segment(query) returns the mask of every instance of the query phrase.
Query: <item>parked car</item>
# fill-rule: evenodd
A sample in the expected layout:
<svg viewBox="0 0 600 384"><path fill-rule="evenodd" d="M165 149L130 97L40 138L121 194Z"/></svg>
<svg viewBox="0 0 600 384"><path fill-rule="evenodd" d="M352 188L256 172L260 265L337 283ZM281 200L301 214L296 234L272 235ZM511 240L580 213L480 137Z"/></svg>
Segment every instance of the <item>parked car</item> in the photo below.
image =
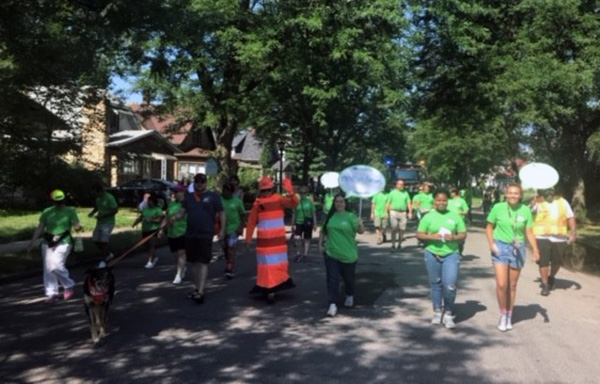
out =
<svg viewBox="0 0 600 384"><path fill-rule="evenodd" d="M171 182L159 179L134 179L115 187L105 189L114 196L120 206L130 206L137 207L143 199L144 194L148 192L153 193L163 202L164 206L170 201L170 197L176 186L176 184Z"/></svg>

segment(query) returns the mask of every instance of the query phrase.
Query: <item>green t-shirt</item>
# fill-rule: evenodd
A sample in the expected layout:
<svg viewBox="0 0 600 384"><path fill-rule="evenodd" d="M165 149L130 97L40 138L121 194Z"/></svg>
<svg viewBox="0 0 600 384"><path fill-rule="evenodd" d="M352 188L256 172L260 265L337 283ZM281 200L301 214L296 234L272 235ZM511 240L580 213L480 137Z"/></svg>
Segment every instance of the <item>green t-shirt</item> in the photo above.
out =
<svg viewBox="0 0 600 384"><path fill-rule="evenodd" d="M355 237L359 227L358 217L353 212L345 212L341 213L335 212L327 223L327 235L325 245L325 252L331 257L343 263L352 263L357 261L358 257L358 248Z"/></svg>
<svg viewBox="0 0 600 384"><path fill-rule="evenodd" d="M158 230L160 227L161 222L151 222L150 220L156 219L158 217L163 216L163 210L159 207L146 207L142 210L141 214L143 219L142 222L142 232L148 232Z"/></svg>
<svg viewBox="0 0 600 384"><path fill-rule="evenodd" d="M60 208L53 206L45 209L42 213L39 222L45 226L44 232L54 235L60 235L67 231L71 230L72 226L79 222L79 221L75 208L64 206ZM64 243L72 244L72 237L68 236L63 239Z"/></svg>
<svg viewBox="0 0 600 384"><path fill-rule="evenodd" d="M233 197L229 199L222 198L222 204L225 211L226 217L226 235L230 235L235 233L239 228L242 222L242 217L245 213L244 206L242 200L237 197Z"/></svg>
<svg viewBox="0 0 600 384"><path fill-rule="evenodd" d="M400 191L395 189L388 194L387 202L391 204L391 209L393 210L404 211L408 210L408 204L410 201L410 196L408 192L404 190Z"/></svg>
<svg viewBox="0 0 600 384"><path fill-rule="evenodd" d="M106 192L100 197L96 198L96 206L98 215L103 215L113 210L118 207L117 203L113 195L107 192ZM115 213L107 216L97 219L97 225L115 225Z"/></svg>
<svg viewBox="0 0 600 384"><path fill-rule="evenodd" d="M333 204L334 194L329 192L327 193L326 193L324 197L323 212L328 213L331 208Z"/></svg>
<svg viewBox="0 0 600 384"><path fill-rule="evenodd" d="M375 211L374 213L376 218L382 218L384 217L386 213L386 209L388 193L380 192L373 196L372 199L372 203L374 206Z"/></svg>
<svg viewBox="0 0 600 384"><path fill-rule="evenodd" d="M512 243L516 236L516 238L519 243L523 243L525 238L525 228L533 228L533 219L531 211L526 205L520 204L516 209L512 209L507 202L502 202L494 205L487 218L487 222L494 225L493 238L506 243Z"/></svg>
<svg viewBox="0 0 600 384"><path fill-rule="evenodd" d="M177 238L185 235L187 228L187 213L183 217L176 221L168 228L167 232L168 238ZM182 208L182 203L176 200L170 202L167 208L167 217L169 218L177 214Z"/></svg>
<svg viewBox="0 0 600 384"><path fill-rule="evenodd" d="M311 219L312 219L315 211L315 207L313 202L310 197L306 196L307 197L300 197L300 201L298 205L295 209L295 224L303 224L305 217Z"/></svg>
<svg viewBox="0 0 600 384"><path fill-rule="evenodd" d="M457 213L458 214L462 216L466 215L466 213L469 209L467 204L465 200L464 199L460 197L455 197L457 198L452 198L448 200L448 202L447 209L451 212Z"/></svg>
<svg viewBox="0 0 600 384"><path fill-rule="evenodd" d="M466 228L463 220L461 216L453 212L447 211L443 213L436 210L432 210L421 219L417 231L429 234L434 234L439 232L441 228L445 228L453 234L455 235L460 232L465 232ZM459 252L459 241L451 241L431 240L427 242L426 249L432 253L442 257Z"/></svg>
<svg viewBox="0 0 600 384"><path fill-rule="evenodd" d="M419 211L424 212L430 211L433 207L434 202L434 198L432 194L430 193L419 192L418 194L413 197L413 205L418 202L419 207Z"/></svg>

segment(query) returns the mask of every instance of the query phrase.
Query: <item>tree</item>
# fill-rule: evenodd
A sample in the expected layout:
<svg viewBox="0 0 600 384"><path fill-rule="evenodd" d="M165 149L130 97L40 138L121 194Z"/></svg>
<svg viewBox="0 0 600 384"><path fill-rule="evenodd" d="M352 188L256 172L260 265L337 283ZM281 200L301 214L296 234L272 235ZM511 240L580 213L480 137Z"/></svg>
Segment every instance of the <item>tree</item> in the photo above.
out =
<svg viewBox="0 0 600 384"><path fill-rule="evenodd" d="M325 156L326 170L337 170L354 162L371 161L364 148L379 148L381 160L386 154L402 159L404 140L403 132L407 83L405 78L407 53L402 43L403 34L407 24L398 2L389 0L347 2L340 1L278 2L276 28L277 42L268 56L275 63L266 82L268 90L259 104L263 113L256 120L262 136L291 138L298 149L298 161L303 179L308 177L310 166L322 152Z"/></svg>
<svg viewBox="0 0 600 384"><path fill-rule="evenodd" d="M138 85L149 100L160 102L167 111L183 115L183 119L193 122L195 129L211 128L217 137L215 154L221 166L220 183L231 173L231 162L230 157L232 141L238 128L248 126L248 116L261 84L273 63L265 58L274 42L268 31L274 2L255 0L225 0L221 1L205 0L167 2L139 8L146 16L147 26L142 29L147 32L136 35L137 49L133 45L128 56L129 70L141 78ZM154 19L147 15L160 15Z"/></svg>
<svg viewBox="0 0 600 384"><path fill-rule="evenodd" d="M81 145L81 139L76 133L81 126L78 111L88 102L97 103L94 90L105 88L108 83L111 56L119 45L116 31L106 26L105 11L109 1L84 2L64 0L42 0L25 3L11 0L0 3L0 137L0 156L3 160L0 167L0 183L16 188L25 186L32 195L46 196L50 188L56 187L66 165L56 158L69 152L76 154Z"/></svg>

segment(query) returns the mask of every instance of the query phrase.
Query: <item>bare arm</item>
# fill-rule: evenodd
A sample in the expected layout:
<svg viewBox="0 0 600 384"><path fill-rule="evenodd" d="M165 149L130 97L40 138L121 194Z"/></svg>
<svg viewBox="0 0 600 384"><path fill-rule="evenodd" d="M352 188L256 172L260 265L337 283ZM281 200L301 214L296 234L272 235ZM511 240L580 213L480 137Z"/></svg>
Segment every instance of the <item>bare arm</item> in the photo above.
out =
<svg viewBox="0 0 600 384"><path fill-rule="evenodd" d="M570 230L569 241L569 242L573 243L576 242L577 236L577 226L576 222L575 217L572 217L568 219L568 225Z"/></svg>
<svg viewBox="0 0 600 384"><path fill-rule="evenodd" d="M491 251L494 255L498 255L499 251L496 246L493 237L494 224L488 222L486 226L486 235L488 242L489 247Z"/></svg>
<svg viewBox="0 0 600 384"><path fill-rule="evenodd" d="M45 228L45 225L42 223L40 223L34 232L32 238L28 247L28 253L35 247L35 243L40 236L43 232Z"/></svg>
<svg viewBox="0 0 600 384"><path fill-rule="evenodd" d="M359 218L358 221L358 228L357 233L359 234L363 234L365 231L364 223L363 223L362 219Z"/></svg>
<svg viewBox="0 0 600 384"><path fill-rule="evenodd" d="M221 224L221 226L219 235L219 239L221 240L225 238L226 224L226 215L225 210L223 210L219 212L219 217Z"/></svg>
<svg viewBox="0 0 600 384"><path fill-rule="evenodd" d="M536 239L534 234L532 228L527 228L526 227L525 232L527 239L531 246L533 251L533 258L535 262L539 261L540 257Z"/></svg>

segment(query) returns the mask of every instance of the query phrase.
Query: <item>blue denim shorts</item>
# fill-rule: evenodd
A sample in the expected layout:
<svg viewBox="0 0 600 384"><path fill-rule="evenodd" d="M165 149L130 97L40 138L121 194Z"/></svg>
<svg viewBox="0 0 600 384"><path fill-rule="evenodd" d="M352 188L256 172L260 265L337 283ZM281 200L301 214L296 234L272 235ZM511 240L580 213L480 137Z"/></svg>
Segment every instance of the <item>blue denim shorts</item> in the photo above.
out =
<svg viewBox="0 0 600 384"><path fill-rule="evenodd" d="M492 254L492 260L494 264L502 264L509 265L509 267L516 269L521 269L524 265L526 254L526 247L524 243L515 248L513 244L505 243L498 240L494 240L495 244L499 251L499 256Z"/></svg>

